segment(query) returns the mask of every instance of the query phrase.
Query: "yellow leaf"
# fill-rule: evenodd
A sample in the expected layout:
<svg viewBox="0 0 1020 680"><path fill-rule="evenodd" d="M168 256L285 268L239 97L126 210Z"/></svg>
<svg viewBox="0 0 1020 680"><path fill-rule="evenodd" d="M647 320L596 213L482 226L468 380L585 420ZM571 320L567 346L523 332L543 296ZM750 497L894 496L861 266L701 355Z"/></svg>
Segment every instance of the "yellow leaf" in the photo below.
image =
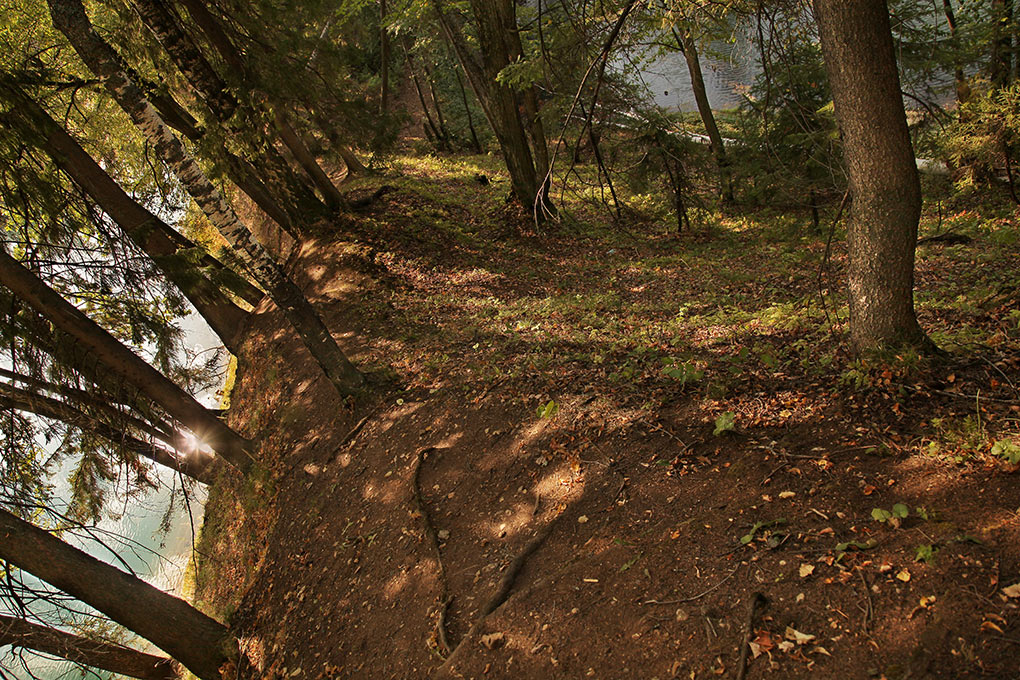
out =
<svg viewBox="0 0 1020 680"><path fill-rule="evenodd" d="M897 573L896 576L897 579L903 582L909 582L911 578L911 575L907 569L903 569Z"/></svg>
<svg viewBox="0 0 1020 680"><path fill-rule="evenodd" d="M815 566L810 564L801 564L799 570L799 574L801 578L806 578L812 574L815 570Z"/></svg>

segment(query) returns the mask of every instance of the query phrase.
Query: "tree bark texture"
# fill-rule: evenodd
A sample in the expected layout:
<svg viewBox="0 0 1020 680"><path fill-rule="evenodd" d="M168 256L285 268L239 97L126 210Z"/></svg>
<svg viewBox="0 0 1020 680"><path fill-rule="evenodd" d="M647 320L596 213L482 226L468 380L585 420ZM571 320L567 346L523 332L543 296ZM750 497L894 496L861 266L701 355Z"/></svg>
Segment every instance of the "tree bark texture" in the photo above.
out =
<svg viewBox="0 0 1020 680"><path fill-rule="evenodd" d="M39 653L65 659L72 662L143 680L173 680L178 677L172 659L144 653L130 648L98 640L94 640L30 622L23 619L0 614L0 647L7 645L32 650Z"/></svg>
<svg viewBox="0 0 1020 680"><path fill-rule="evenodd" d="M217 121L239 136L251 132L237 129L229 123L240 105L226 84L180 24L176 16L164 0L132 0L136 12L208 107ZM273 177L284 206L292 202L301 207L301 213L290 216L291 221L300 224L304 222L303 215L325 215L327 207L334 210L342 208L346 202L278 107L274 114L281 140L291 152L314 186L318 187L327 202L325 206L308 191L302 181L292 176L282 158L278 158L272 148L266 148L261 160ZM246 66L241 74L248 74Z"/></svg>
<svg viewBox="0 0 1020 680"><path fill-rule="evenodd" d="M917 323L913 301L915 248L921 205L921 191L903 105L886 0L814 0L815 13L842 138L852 200L847 239L851 343L856 351L908 345L923 346L929 342Z"/></svg>
<svg viewBox="0 0 1020 680"><path fill-rule="evenodd" d="M219 669L227 660L226 650L231 642L229 632L225 627L181 600L156 589L143 581L93 557L0 508L0 558L10 563L89 605L123 626L151 642L203 680L219 680Z"/></svg>
<svg viewBox="0 0 1020 680"><path fill-rule="evenodd" d="M524 107L513 89L498 82L497 75L511 63L511 36L516 37L517 30L513 0L471 0L470 5L477 25L479 49L478 55L469 47L463 34L440 0L431 0L441 26L498 141L511 181L513 195L526 208L534 205L539 189L539 181L535 161L521 114Z"/></svg>
<svg viewBox="0 0 1020 680"><path fill-rule="evenodd" d="M387 9L387 0L380 0L379 23L380 57L380 76L381 82L380 105L380 115L384 117L389 113L390 86L389 81L390 41L388 30L385 22L388 10Z"/></svg>
<svg viewBox="0 0 1020 680"><path fill-rule="evenodd" d="M93 73L103 81L107 89L153 146L156 152L173 171L187 191L242 260L253 276L277 305L302 339L309 351L342 396L351 396L358 392L363 382L362 376L339 348L315 310L297 287L286 275L280 266L253 237L224 199L121 66L118 55L93 30L80 0L47 0L55 26L65 35Z"/></svg>
<svg viewBox="0 0 1020 680"><path fill-rule="evenodd" d="M46 318L63 333L74 339L77 349L89 355L109 372L120 377L160 406L204 440L229 463L243 472L248 472L253 462L248 452L249 442L231 429L190 395L122 344L115 338L49 287L32 272L0 248L0 282L24 302Z"/></svg>

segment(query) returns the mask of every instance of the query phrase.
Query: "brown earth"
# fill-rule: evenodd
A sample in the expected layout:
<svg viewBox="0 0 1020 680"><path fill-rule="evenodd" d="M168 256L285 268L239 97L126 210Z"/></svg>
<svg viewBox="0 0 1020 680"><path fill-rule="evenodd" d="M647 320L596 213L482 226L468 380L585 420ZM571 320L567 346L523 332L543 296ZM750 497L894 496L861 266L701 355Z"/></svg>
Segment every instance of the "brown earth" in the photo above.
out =
<svg viewBox="0 0 1020 680"><path fill-rule="evenodd" d="M634 262L684 252L692 244L641 233L626 242L563 236L520 236L517 218L499 205L499 186L481 189L467 177L449 176L438 191L489 192L490 198L467 213L403 186L344 234L365 247L324 238L303 245L292 269L348 350L372 375L373 389L353 409L339 401L270 304L259 307L240 362L230 422L258 441L266 472L243 483L226 473L210 494L198 587L202 605L229 620L243 651L238 678L736 678L748 621L755 644L747 669L748 678L1020 678L1020 600L1007 587L1020 581L1020 487L1010 466L989 456L987 443L954 457L961 444L935 424L978 413L988 440L1017 430L1020 346L1010 330L995 344L931 364L851 364L823 323L789 329L753 319L736 330L722 321L684 339L705 377L685 383L666 379L634 349L598 339L598 324L611 316L637 338L647 300L690 301L695 310L711 311L710 291L734 300L809 298L816 284L814 266L776 273L767 241L753 231L732 234L726 267L749 275L720 280L719 271L667 263L643 269ZM579 339L573 308L542 310L539 330L472 309L489 297L500 307L548 297L567 300L612 290L620 304L584 317L591 347ZM965 291L974 267L936 251L919 265L919 289ZM440 226L442 220L475 221L500 234L491 252ZM965 320L992 333L1016 304L1008 300ZM875 521L872 511L899 504L910 512L901 523ZM946 310L921 313L925 327L951 328L956 322ZM735 429L714 435L716 417L732 412ZM665 338L634 343L675 354ZM748 619L755 592L768 601ZM710 245L720 235L701 233L694 241Z"/></svg>

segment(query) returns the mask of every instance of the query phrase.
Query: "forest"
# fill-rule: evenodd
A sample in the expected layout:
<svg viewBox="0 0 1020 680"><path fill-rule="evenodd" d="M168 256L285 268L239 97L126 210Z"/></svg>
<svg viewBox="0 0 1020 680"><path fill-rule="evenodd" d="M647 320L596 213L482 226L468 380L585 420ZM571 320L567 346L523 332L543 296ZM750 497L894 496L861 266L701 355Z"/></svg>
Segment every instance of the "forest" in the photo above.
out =
<svg viewBox="0 0 1020 680"><path fill-rule="evenodd" d="M877 678L1016 678L1020 670L1020 173L1020 9L1003 0L0 0L0 680L454 678Z"/></svg>

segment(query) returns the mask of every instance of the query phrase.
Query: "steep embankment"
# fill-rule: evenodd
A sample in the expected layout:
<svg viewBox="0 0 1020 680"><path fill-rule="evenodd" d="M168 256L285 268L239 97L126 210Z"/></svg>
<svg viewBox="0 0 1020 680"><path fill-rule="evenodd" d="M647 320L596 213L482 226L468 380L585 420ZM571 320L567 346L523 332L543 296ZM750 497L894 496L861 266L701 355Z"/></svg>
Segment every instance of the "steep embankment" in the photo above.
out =
<svg viewBox="0 0 1020 680"><path fill-rule="evenodd" d="M1008 466L989 454L993 444L1016 433L1018 338L1009 300L983 294L1019 269L1016 255L987 238L966 249L931 250L918 264L923 322L945 344L964 335L992 343L951 365L848 363L815 300L817 264L825 244L752 219L733 220L683 243L635 231L632 235L518 236L515 218L500 205L501 191L472 183L479 167L449 165L424 182L408 178L349 230L367 249L321 241L304 245L292 266L342 342L373 375L373 389L352 411L340 403L271 308L260 308L241 359L231 421L258 441L268 473L243 485L225 477L210 497L199 591L205 605L229 617L246 653L242 678L580 678L736 676L745 628L754 639L747 677L1009 677L1014 671L1018 599L1002 589L1020 580L1020 492ZM979 272L970 263L975 253L998 268ZM748 620L756 591L770 601ZM908 516L879 523L875 509Z"/></svg>

